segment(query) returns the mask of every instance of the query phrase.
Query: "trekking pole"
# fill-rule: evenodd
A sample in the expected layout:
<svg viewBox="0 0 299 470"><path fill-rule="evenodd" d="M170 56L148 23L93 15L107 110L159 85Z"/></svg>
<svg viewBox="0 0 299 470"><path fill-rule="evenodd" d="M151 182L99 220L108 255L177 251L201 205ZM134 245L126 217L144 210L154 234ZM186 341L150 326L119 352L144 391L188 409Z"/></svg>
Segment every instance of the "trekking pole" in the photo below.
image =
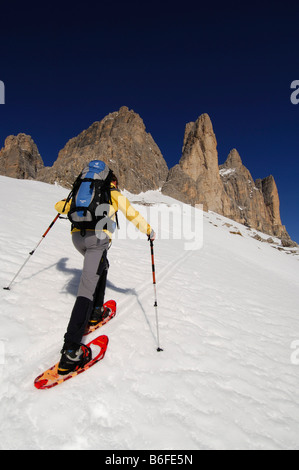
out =
<svg viewBox="0 0 299 470"><path fill-rule="evenodd" d="M57 214L57 215L53 221L51 223L36 246L29 254L27 258L14 277L8 286L3 288L5 290L10 290L11 288L11 286L22 270L27 263L30 258L34 253L48 233L60 216L60 214Z"/></svg>
<svg viewBox="0 0 299 470"><path fill-rule="evenodd" d="M154 244L152 240L150 240L151 255L152 263L153 282L154 288L155 303L154 304L156 314L156 318L157 338L157 351L160 352L164 350L160 348L159 330L158 311L157 293L156 284L155 266L154 257Z"/></svg>

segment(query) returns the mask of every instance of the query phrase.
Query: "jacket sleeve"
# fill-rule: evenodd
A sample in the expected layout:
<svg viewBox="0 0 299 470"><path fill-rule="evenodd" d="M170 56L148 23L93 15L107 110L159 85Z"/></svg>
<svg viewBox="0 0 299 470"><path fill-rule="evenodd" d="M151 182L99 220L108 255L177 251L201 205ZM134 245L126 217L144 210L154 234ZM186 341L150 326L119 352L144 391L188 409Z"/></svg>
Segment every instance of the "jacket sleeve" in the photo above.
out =
<svg viewBox="0 0 299 470"><path fill-rule="evenodd" d="M61 214L67 214L69 212L71 204L71 199L66 205L66 201L64 200L60 200L62 201L57 202L55 206L56 211Z"/></svg>
<svg viewBox="0 0 299 470"><path fill-rule="evenodd" d="M114 209L119 210L124 214L128 221L133 223L139 231L147 235L149 235L153 232L151 227L137 210L135 210L128 200L121 192L117 190L113 190L111 193L111 197Z"/></svg>

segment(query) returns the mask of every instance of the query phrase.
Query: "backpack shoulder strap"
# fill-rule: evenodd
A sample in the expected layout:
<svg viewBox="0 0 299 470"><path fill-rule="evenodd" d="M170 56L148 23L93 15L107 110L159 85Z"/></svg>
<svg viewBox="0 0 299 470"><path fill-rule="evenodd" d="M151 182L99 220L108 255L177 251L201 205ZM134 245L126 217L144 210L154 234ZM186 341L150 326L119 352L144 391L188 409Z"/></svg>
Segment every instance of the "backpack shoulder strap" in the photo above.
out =
<svg viewBox="0 0 299 470"><path fill-rule="evenodd" d="M73 184L73 186L68 196L67 196L63 210L64 211L66 207L66 206L71 199L78 188L80 184L80 180L82 176L82 172L81 172L76 179Z"/></svg>

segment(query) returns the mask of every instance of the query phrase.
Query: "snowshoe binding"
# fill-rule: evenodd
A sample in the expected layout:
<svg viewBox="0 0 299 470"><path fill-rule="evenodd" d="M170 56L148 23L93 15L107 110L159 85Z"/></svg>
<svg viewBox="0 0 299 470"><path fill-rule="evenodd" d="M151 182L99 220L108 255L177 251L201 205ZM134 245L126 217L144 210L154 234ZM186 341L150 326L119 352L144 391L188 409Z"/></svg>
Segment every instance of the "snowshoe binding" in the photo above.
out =
<svg viewBox="0 0 299 470"><path fill-rule="evenodd" d="M58 365L58 369L57 371L59 375L66 375L70 373L78 370L82 368L92 359L92 355L90 347L82 344L75 347L64 347L61 352L62 356Z"/></svg>
<svg viewBox="0 0 299 470"><path fill-rule="evenodd" d="M93 311L90 318L89 322L89 326L95 326L99 323L104 321L110 315L112 311L111 308L108 307L104 305L103 307L96 307Z"/></svg>

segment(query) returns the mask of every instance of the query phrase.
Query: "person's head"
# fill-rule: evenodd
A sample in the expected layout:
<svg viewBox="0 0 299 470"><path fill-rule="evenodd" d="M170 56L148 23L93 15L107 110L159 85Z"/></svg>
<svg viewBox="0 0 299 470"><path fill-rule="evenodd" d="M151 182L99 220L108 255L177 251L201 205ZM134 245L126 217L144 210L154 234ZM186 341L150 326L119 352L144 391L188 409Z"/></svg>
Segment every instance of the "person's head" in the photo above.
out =
<svg viewBox="0 0 299 470"><path fill-rule="evenodd" d="M114 172L112 170L111 181L116 187L118 187L118 179Z"/></svg>

